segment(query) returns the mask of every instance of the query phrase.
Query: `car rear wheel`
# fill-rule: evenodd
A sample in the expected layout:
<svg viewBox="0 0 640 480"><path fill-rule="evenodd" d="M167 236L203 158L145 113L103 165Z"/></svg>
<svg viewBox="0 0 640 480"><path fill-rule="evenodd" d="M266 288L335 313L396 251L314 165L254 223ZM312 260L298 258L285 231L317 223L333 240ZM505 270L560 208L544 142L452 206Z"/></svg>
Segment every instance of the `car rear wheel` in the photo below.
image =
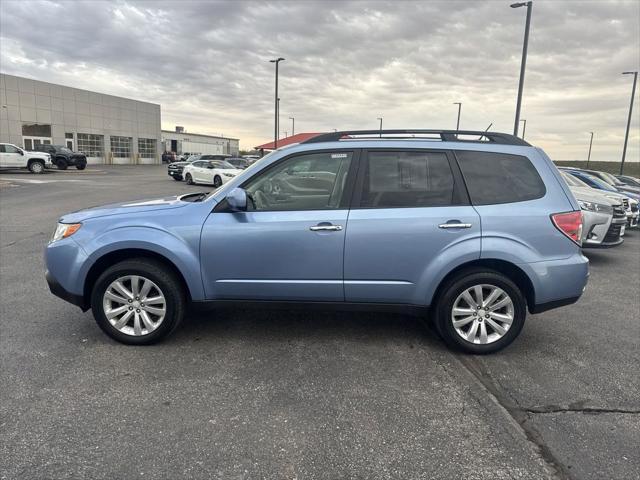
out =
<svg viewBox="0 0 640 480"><path fill-rule="evenodd" d="M526 316L526 301L521 291L509 278L495 271L480 270L465 271L446 285L436 305L435 325L439 334L449 346L468 353L477 354L491 353L500 350L513 342L523 328Z"/></svg>
<svg viewBox="0 0 640 480"><path fill-rule="evenodd" d="M222 184L222 180L220 176L216 175L214 178L213 184L215 188L219 188Z"/></svg>
<svg viewBox="0 0 640 480"><path fill-rule="evenodd" d="M33 160L28 163L28 168L31 173L38 174L43 174L45 170L45 166L43 161L37 160Z"/></svg>
<svg viewBox="0 0 640 480"><path fill-rule="evenodd" d="M167 336L176 328L184 316L185 306L185 296L180 282L173 272L160 263L149 259L134 259L118 263L109 268L98 278L92 292L91 303L94 318L101 329L112 338L122 343L136 345L142 345L155 343Z"/></svg>
<svg viewBox="0 0 640 480"><path fill-rule="evenodd" d="M187 173L185 177L186 183L189 185L193 185L194 183L193 179L192 178L191 174Z"/></svg>

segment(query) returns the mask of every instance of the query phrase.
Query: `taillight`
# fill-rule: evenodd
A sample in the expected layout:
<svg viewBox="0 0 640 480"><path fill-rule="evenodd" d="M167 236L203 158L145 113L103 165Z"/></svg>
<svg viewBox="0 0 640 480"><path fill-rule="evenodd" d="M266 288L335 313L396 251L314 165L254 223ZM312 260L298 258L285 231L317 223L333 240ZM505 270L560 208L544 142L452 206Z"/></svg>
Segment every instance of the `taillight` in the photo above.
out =
<svg viewBox="0 0 640 480"><path fill-rule="evenodd" d="M581 238L583 222L582 213L581 211L573 211L571 212L552 214L551 218L556 228L562 232L566 236L577 244L581 245Z"/></svg>

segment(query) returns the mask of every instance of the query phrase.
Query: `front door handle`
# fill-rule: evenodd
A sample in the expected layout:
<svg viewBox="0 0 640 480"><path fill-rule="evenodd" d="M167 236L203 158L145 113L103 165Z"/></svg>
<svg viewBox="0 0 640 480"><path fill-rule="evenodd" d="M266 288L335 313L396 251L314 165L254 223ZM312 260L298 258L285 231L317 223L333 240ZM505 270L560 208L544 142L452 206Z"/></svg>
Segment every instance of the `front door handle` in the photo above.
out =
<svg viewBox="0 0 640 480"><path fill-rule="evenodd" d="M323 223L321 224L317 224L319 225L308 227L312 231L341 231L343 226L339 225L335 225L327 223Z"/></svg>
<svg viewBox="0 0 640 480"><path fill-rule="evenodd" d="M439 228L444 229L454 229L467 228L471 228L472 224L468 223L454 222L450 222L450 223L439 224Z"/></svg>

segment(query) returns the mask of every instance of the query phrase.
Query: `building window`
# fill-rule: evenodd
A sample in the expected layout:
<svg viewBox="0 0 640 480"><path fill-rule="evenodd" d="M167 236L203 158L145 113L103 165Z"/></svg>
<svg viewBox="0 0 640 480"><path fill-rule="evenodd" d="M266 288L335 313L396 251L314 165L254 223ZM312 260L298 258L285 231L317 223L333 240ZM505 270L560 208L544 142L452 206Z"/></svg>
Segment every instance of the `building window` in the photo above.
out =
<svg viewBox="0 0 640 480"><path fill-rule="evenodd" d="M83 153L88 157L104 157L104 138L102 135L88 134L78 133L77 136L78 146L78 150Z"/></svg>
<svg viewBox="0 0 640 480"><path fill-rule="evenodd" d="M140 158L156 158L156 139L138 138L138 150Z"/></svg>
<svg viewBox="0 0 640 480"><path fill-rule="evenodd" d="M22 124L22 135L32 137L51 137L51 125L45 124Z"/></svg>
<svg viewBox="0 0 640 480"><path fill-rule="evenodd" d="M111 136L110 139L111 146L111 150L113 157L122 158L131 158L132 154L132 137Z"/></svg>
<svg viewBox="0 0 640 480"><path fill-rule="evenodd" d="M66 147L72 150L74 149L74 134L72 133L65 133L65 141Z"/></svg>

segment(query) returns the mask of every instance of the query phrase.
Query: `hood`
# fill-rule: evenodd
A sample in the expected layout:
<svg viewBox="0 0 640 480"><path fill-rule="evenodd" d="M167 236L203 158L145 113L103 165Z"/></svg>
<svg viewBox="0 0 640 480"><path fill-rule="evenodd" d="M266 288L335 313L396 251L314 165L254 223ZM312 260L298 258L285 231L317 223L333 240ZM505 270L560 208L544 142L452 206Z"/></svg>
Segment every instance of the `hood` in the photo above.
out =
<svg viewBox="0 0 640 480"><path fill-rule="evenodd" d="M615 200L598 192L602 192L594 189L583 187L576 187L570 186L570 189L576 199L580 201L585 201L607 205L609 206L621 204L623 199Z"/></svg>
<svg viewBox="0 0 640 480"><path fill-rule="evenodd" d="M179 166L183 167L190 164L192 162L183 161L179 161L181 162L173 162L169 164L169 167L174 166Z"/></svg>
<svg viewBox="0 0 640 480"><path fill-rule="evenodd" d="M60 223L78 223L88 219L113 215L120 215L179 208L185 207L189 203L180 199L186 195L174 196L159 199L143 200L117 203L100 206L92 207L67 214L61 217Z"/></svg>

